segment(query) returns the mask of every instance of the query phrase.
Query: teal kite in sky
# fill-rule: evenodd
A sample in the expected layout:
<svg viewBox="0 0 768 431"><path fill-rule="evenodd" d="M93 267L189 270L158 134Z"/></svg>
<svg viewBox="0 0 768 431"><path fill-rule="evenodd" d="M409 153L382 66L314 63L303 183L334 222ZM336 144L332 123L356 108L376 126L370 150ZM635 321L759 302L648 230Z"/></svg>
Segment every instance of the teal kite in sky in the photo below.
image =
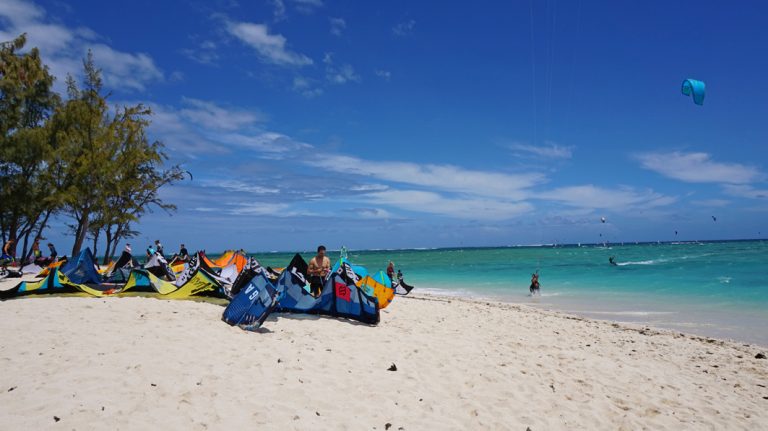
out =
<svg viewBox="0 0 768 431"><path fill-rule="evenodd" d="M705 94L705 82L692 79L686 79L682 84L682 93L687 96L691 96L695 104L699 105L703 105Z"/></svg>

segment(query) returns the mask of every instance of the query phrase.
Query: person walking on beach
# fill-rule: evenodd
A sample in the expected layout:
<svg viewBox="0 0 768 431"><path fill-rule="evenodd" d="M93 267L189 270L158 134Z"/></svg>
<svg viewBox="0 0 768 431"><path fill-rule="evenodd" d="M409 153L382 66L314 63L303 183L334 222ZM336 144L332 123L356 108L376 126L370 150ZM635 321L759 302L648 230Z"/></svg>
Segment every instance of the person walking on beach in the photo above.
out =
<svg viewBox="0 0 768 431"><path fill-rule="evenodd" d="M539 277L538 273L536 273L532 274L530 289L530 293L532 297L536 294L540 294L540 288Z"/></svg>
<svg viewBox="0 0 768 431"><path fill-rule="evenodd" d="M320 245L317 249L317 254L309 261L307 273L310 279L310 287L312 295L316 297L320 295L321 293L325 278L330 271L331 266L329 257L325 256L326 246Z"/></svg>

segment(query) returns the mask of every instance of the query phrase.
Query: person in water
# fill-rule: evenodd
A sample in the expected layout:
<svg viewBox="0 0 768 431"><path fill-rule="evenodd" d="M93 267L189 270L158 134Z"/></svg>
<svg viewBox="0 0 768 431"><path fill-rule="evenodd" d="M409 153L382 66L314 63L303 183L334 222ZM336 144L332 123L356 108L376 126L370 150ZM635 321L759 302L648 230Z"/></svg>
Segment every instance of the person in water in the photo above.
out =
<svg viewBox="0 0 768 431"><path fill-rule="evenodd" d="M540 294L540 288L539 277L538 273L537 273L532 274L530 289L530 292L532 296L538 293Z"/></svg>
<svg viewBox="0 0 768 431"><path fill-rule="evenodd" d="M610 256L609 259L609 263L614 266L617 266L617 264L615 260L615 258L614 256Z"/></svg>
<svg viewBox="0 0 768 431"><path fill-rule="evenodd" d="M330 271L331 266L329 257L325 256L326 246L320 245L317 249L317 254L309 261L307 273L309 277L311 292L313 296L319 296L321 293L325 278Z"/></svg>

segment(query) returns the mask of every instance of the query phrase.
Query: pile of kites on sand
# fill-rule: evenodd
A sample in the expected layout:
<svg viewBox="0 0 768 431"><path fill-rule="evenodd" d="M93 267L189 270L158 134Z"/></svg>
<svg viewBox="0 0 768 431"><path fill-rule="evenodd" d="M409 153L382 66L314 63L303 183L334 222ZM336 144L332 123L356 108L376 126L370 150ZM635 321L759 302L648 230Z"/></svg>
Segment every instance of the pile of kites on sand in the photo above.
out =
<svg viewBox="0 0 768 431"><path fill-rule="evenodd" d="M116 296L147 296L162 299L182 299L205 300L227 304L222 317L225 322L249 330L257 330L272 312L315 314L344 318L375 325L380 321L380 310L387 307L397 295L407 295L412 289L399 274L395 281L382 271L370 274L365 267L351 263L346 256L342 256L323 280L323 288L318 296L312 295L307 276L308 265L298 252L285 268L263 267L255 258L236 251L228 251L215 260L210 260L202 250L191 256L188 262L173 261L169 263L157 252L142 266L127 252L104 269L99 269L90 250L86 248L74 259L54 263L44 268L33 265L23 267L20 273L37 274L38 281L23 281L12 289L0 291L0 300L46 294L99 297Z"/></svg>

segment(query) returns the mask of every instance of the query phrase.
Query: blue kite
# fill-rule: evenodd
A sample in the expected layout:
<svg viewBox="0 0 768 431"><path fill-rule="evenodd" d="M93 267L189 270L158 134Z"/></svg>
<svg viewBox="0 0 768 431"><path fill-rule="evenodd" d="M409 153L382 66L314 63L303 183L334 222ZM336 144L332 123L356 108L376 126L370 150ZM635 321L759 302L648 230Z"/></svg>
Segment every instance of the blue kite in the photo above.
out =
<svg viewBox="0 0 768 431"><path fill-rule="evenodd" d="M703 105L704 100L706 92L706 84L702 81L691 79L686 79L682 84L682 94L686 96L691 96L695 104L699 105Z"/></svg>

